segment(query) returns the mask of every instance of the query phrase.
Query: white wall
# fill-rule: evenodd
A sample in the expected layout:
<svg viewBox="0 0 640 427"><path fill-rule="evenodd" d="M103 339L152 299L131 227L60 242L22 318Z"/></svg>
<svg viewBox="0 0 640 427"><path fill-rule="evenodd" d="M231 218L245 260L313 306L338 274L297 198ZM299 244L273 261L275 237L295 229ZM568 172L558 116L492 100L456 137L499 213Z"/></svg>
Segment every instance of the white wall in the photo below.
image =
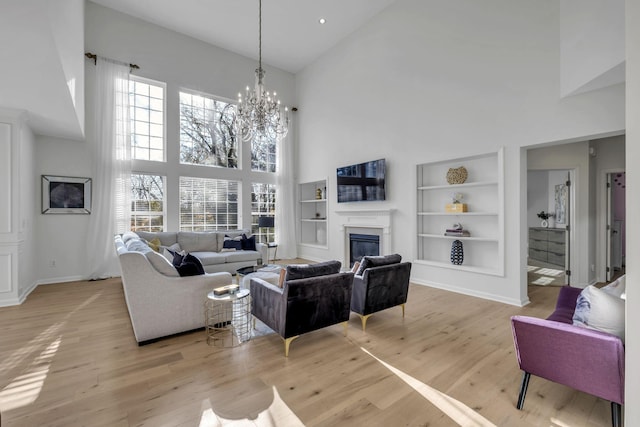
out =
<svg viewBox="0 0 640 427"><path fill-rule="evenodd" d="M542 170L527 171L527 227L539 227L541 222L540 218L537 217L537 213L548 210L548 198L549 176L548 171Z"/></svg>
<svg viewBox="0 0 640 427"><path fill-rule="evenodd" d="M526 258L526 198L519 197L526 190L526 164L522 166L521 147L547 142L575 140L623 129L624 86L620 85L560 100L559 35L559 7L557 1L489 0L483 2L399 0L296 76L300 124L299 181L308 181L328 176L330 188L335 188L335 168L339 165L385 157L389 166L388 201L368 206L396 208L392 225L393 249L408 259L415 259L416 236L415 195L416 164L495 151L505 146L505 277L498 277L453 271L413 263L412 277L414 281L516 304L527 303L526 285L522 285ZM330 218L329 247L323 259L342 258L335 214L335 199L329 202Z"/></svg>
<svg viewBox="0 0 640 427"><path fill-rule="evenodd" d="M165 190L167 211L166 230L178 230L178 177L182 175L210 178L241 180L243 197L242 226L249 227L251 208L250 204L251 182L275 183L275 177L270 174L251 172L249 164L245 162L242 170L224 170L220 168L192 167L178 164L179 123L178 94L180 89L189 89L231 99L248 84L253 84L256 61L179 34L87 1L85 28L85 49L98 55L124 62L134 63L142 67L133 74L166 83L167 126L167 163L145 162L133 162L133 170L151 172L166 176L168 184ZM75 280L86 277L89 272L85 270L87 255L93 245L86 238L89 217L84 215L38 215L37 222L40 255L34 267L38 272L40 283L57 282L63 280ZM94 70L93 61L85 60L87 142L76 142L44 137L39 138L36 153L38 174L61 174L67 176L91 176L92 168L91 147L93 143L93 95L92 86ZM289 73L263 65L266 70L266 84L269 89L277 91L283 103L293 106L295 86L293 76ZM56 267L49 267L52 259L56 260ZM249 148L246 142L242 148L246 152Z"/></svg>
<svg viewBox="0 0 640 427"><path fill-rule="evenodd" d="M561 62L561 90L562 96L566 96L600 88L613 84L624 82L625 41L624 28L624 0L560 0L560 42Z"/></svg>
<svg viewBox="0 0 640 427"><path fill-rule="evenodd" d="M633 0L626 0L626 83L626 142L625 146L626 158L626 174L628 194L627 201L627 217L631 218L640 211L640 197L630 195L637 194L640 187L640 171L637 166L640 162L640 123L637 118L640 117L640 24L640 2ZM629 285L627 289L626 334L625 348L626 354L625 409L625 425L630 426L640 425L640 382L636 379L640 378L640 343L640 287L636 285L640 282L640 271L639 264L632 261L640 259L640 239L630 237L627 241L627 281ZM640 221L629 221L627 232L628 236L640 236Z"/></svg>

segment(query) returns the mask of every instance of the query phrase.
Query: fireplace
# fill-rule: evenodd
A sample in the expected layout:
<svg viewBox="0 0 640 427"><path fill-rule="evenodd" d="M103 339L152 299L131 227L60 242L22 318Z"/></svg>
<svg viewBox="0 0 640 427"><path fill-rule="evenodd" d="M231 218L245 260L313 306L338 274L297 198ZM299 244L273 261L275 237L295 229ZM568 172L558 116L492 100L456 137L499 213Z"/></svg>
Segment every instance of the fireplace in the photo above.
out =
<svg viewBox="0 0 640 427"><path fill-rule="evenodd" d="M394 209L373 209L369 210L340 210L336 211L340 234L344 243L342 255L342 266L353 265L354 261L359 261L363 255L385 255L391 253L391 215ZM351 235L368 235L377 240L377 251L370 253L360 253L354 254L352 250L351 236ZM368 247L372 243L367 241L364 245Z"/></svg>
<svg viewBox="0 0 640 427"><path fill-rule="evenodd" d="M360 261L363 256L376 256L380 254L380 235L349 233L349 245L350 267L353 266L356 261Z"/></svg>

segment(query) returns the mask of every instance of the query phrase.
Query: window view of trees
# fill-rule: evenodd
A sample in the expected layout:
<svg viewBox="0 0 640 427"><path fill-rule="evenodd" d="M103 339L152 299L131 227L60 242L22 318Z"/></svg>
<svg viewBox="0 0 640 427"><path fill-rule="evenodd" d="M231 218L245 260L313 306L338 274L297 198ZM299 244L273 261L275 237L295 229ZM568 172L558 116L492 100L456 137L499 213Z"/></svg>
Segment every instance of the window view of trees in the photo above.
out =
<svg viewBox="0 0 640 427"><path fill-rule="evenodd" d="M164 161L164 87L160 84L152 84L148 81L133 77L129 82L129 106L131 125L131 159L158 161Z"/></svg>
<svg viewBox="0 0 640 427"><path fill-rule="evenodd" d="M238 195L239 181L185 177L180 177L179 189L180 207L179 227L181 231L197 231L238 229Z"/></svg>
<svg viewBox="0 0 640 427"><path fill-rule="evenodd" d="M164 182L163 177L155 175L141 174L131 174L131 231L163 231L164 227Z"/></svg>
<svg viewBox="0 0 640 427"><path fill-rule="evenodd" d="M264 136L257 136L251 143L251 166L253 171L258 171L274 173L276 172L276 138Z"/></svg>
<svg viewBox="0 0 640 427"><path fill-rule="evenodd" d="M258 217L263 216L272 216L275 214L276 192L276 186L272 184L256 183L252 183L252 191L251 195L252 207L252 233L258 236L258 241L263 243L274 242L275 240L275 233L274 228L258 228Z"/></svg>
<svg viewBox="0 0 640 427"><path fill-rule="evenodd" d="M180 163L234 168L238 168L238 140L236 136L235 121L236 110L235 105L209 97L184 92L180 92Z"/></svg>

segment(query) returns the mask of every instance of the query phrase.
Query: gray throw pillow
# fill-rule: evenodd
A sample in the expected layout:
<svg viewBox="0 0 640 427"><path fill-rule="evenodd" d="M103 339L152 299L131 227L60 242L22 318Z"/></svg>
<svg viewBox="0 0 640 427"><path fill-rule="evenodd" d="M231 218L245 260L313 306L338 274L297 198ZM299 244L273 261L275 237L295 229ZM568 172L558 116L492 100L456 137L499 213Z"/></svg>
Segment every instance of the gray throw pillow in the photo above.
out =
<svg viewBox="0 0 640 427"><path fill-rule="evenodd" d="M294 280L327 275L339 273L341 265L340 261L329 261L310 265L287 265L285 281Z"/></svg>
<svg viewBox="0 0 640 427"><path fill-rule="evenodd" d="M359 276L363 275L365 270L368 268L378 267L386 265L400 263L402 259L401 255L397 254L390 254L392 255L378 256L365 256L363 257L358 270L355 274Z"/></svg>

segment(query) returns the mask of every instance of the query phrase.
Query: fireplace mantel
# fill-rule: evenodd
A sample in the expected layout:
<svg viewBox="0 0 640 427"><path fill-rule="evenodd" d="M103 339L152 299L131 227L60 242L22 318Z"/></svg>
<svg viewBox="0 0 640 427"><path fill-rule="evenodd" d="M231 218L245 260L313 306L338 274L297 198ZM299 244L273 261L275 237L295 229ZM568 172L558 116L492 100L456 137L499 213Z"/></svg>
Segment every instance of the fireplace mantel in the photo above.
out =
<svg viewBox="0 0 640 427"><path fill-rule="evenodd" d="M376 234L380 236L380 255L387 255L391 253L391 219L394 209L365 209L361 210L346 210L334 211L338 216L339 230L342 236L343 244L343 265L349 265L349 232L368 232L371 234Z"/></svg>

